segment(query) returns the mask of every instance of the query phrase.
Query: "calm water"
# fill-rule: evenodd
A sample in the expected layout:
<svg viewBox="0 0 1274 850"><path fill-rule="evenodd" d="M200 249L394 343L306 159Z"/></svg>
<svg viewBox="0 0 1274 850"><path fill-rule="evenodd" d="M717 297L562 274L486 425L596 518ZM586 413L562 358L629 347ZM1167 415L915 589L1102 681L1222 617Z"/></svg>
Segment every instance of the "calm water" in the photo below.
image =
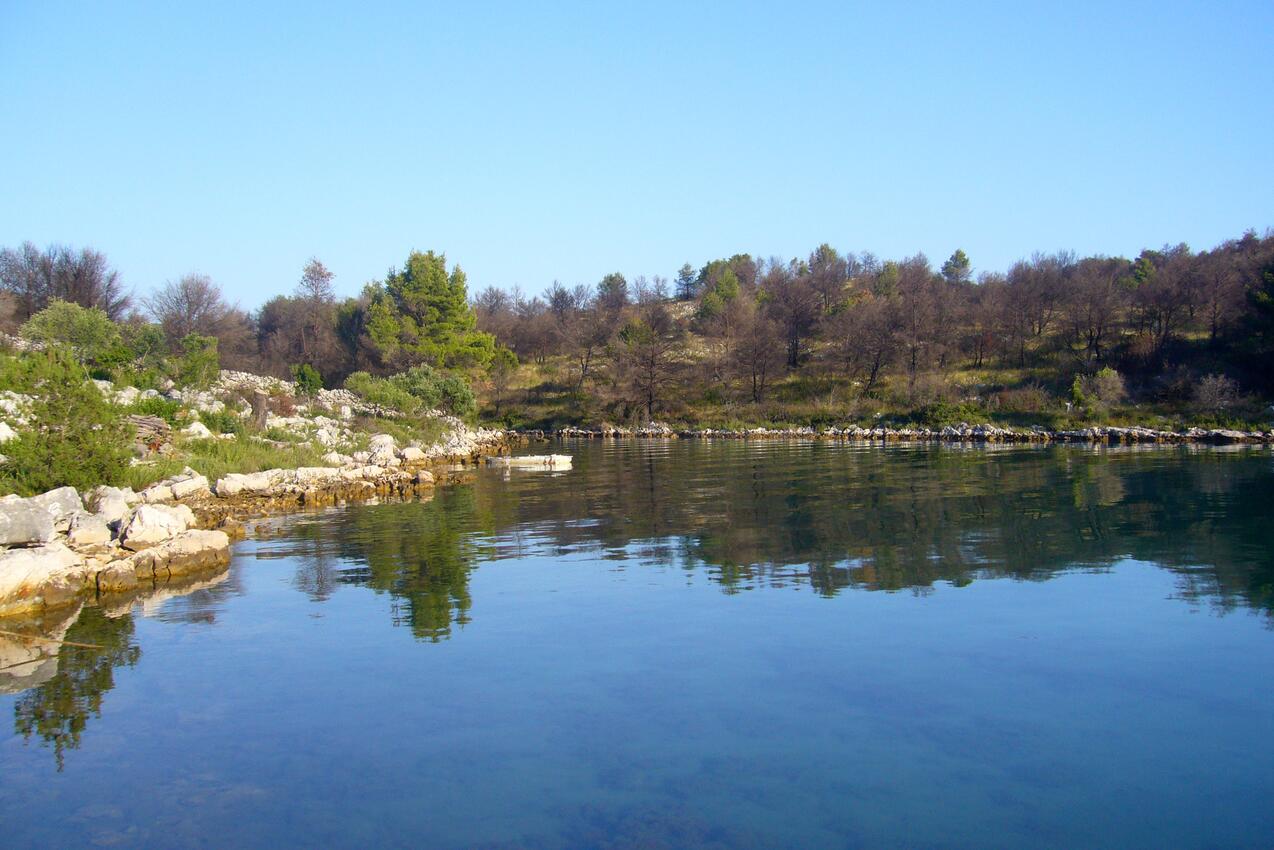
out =
<svg viewBox="0 0 1274 850"><path fill-rule="evenodd" d="M0 845L11 846L570 848L832 848L898 846L1270 847L1274 841L1274 457L1269 451L901 448L855 448L822 443L570 443L576 467L567 474L487 471L423 504L367 506L282 520L277 535L240 544L230 572L182 595L83 611L65 636L106 650L64 648L54 664L0 673Z"/></svg>

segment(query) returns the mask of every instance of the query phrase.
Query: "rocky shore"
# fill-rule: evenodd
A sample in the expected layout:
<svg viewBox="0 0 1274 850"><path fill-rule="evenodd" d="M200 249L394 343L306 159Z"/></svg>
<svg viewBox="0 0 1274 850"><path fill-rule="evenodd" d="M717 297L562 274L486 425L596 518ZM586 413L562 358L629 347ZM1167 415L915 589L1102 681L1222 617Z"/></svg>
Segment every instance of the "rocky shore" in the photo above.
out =
<svg viewBox="0 0 1274 850"><path fill-rule="evenodd" d="M361 501L428 497L436 485L455 479L456 471L436 468L439 463L468 464L485 455L507 452L508 436L500 431L459 429L428 450L414 446L399 447L390 434L373 435L368 450L346 455L332 454L333 465L227 475L214 482L190 469L134 493L131 489L102 486L82 494L67 486L31 498L0 497L0 619L45 619L95 596L101 598L158 588L176 579L223 570L229 562L231 538L242 534L244 520L292 510Z"/></svg>
<svg viewBox="0 0 1274 850"><path fill-rule="evenodd" d="M659 422L636 428L601 426L594 428L567 427L551 431L519 431L517 435L527 438L621 439L626 438L701 439L811 439L877 442L1087 443L1096 444L1274 444L1274 431L1247 431L1193 428L1183 431L1160 430L1144 427L1096 426L1071 430L1049 430L1038 426L1027 428L1008 428L985 424L959 424L938 428L884 427L866 428L855 425L817 429L810 427L779 429L761 427L744 429L675 429Z"/></svg>

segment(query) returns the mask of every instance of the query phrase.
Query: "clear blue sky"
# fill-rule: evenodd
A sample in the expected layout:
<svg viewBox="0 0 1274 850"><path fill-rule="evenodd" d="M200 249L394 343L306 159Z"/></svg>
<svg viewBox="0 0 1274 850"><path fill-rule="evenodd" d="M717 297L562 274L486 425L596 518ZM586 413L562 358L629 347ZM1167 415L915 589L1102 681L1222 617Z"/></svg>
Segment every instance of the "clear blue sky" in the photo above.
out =
<svg viewBox="0 0 1274 850"><path fill-rule="evenodd" d="M293 286L307 257L317 255L336 273L339 291L351 294L416 248L444 251L467 270L472 291L489 284L539 291L553 280L594 283L607 271L671 276L679 266L739 252L788 257L806 254L820 242L894 258L924 250L936 263L963 246L978 270L1001 269L1035 249L1122 254L1181 240L1199 249L1274 221L1274 3L839 4L582 3L576 4L65 3L0 0L0 244L66 242L103 249L138 293L191 270L208 273L247 308Z"/></svg>

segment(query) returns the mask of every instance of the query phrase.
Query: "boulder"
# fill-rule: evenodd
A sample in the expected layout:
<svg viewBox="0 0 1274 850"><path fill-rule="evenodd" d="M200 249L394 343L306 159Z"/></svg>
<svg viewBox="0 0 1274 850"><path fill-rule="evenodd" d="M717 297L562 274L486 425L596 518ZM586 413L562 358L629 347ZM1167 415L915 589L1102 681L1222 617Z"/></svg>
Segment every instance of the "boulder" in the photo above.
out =
<svg viewBox="0 0 1274 850"><path fill-rule="evenodd" d="M18 435L11 426L4 422L0 422L0 443L6 442L10 440L15 439Z"/></svg>
<svg viewBox="0 0 1274 850"><path fill-rule="evenodd" d="M126 559L132 563L135 576L139 581L152 580L164 580L170 577L228 564L230 559L229 551L230 539L225 532L217 530L189 530L137 553Z"/></svg>
<svg viewBox="0 0 1274 850"><path fill-rule="evenodd" d="M122 547L135 551L159 544L187 530L194 517L187 506L172 507L146 504L138 507L121 532L120 538ZM186 509L183 515L181 508Z"/></svg>
<svg viewBox="0 0 1274 850"><path fill-rule="evenodd" d="M197 439L210 439L214 436L209 428L200 421L195 421L182 430L186 436Z"/></svg>
<svg viewBox="0 0 1274 850"><path fill-rule="evenodd" d="M336 467L301 467L295 470L295 481L301 485L309 485L333 483L342 480L341 469Z"/></svg>
<svg viewBox="0 0 1274 850"><path fill-rule="evenodd" d="M55 489L39 495L31 497L28 501L46 509L52 517L55 529L59 531L66 531L69 526L71 515L85 508L76 489L68 486Z"/></svg>
<svg viewBox="0 0 1274 850"><path fill-rule="evenodd" d="M232 473L218 480L216 484L216 494L223 498L243 494L259 494L268 492L284 479L284 470L278 469L274 469L248 474Z"/></svg>
<svg viewBox="0 0 1274 850"><path fill-rule="evenodd" d="M68 537L69 544L78 549L100 546L108 544L112 538L111 530L107 522L98 515L82 511L75 514L71 519Z"/></svg>
<svg viewBox="0 0 1274 850"><path fill-rule="evenodd" d="M163 483L159 483L151 486L143 490L140 495L141 501L146 504L153 504L172 501L175 497L171 486Z"/></svg>
<svg viewBox="0 0 1274 850"><path fill-rule="evenodd" d="M423 462L427 459L427 455L421 448L414 446L409 446L400 450L398 454L402 461L409 463L418 463Z"/></svg>
<svg viewBox="0 0 1274 850"><path fill-rule="evenodd" d="M210 490L208 479L204 476L196 474L192 477L174 482L171 486L171 490L175 498L182 499L208 494Z"/></svg>
<svg viewBox="0 0 1274 850"><path fill-rule="evenodd" d="M86 507L110 526L117 526L127 515L130 507L129 494L133 494L130 488L127 492L120 488L105 486L100 486L89 492L85 500Z"/></svg>
<svg viewBox="0 0 1274 850"><path fill-rule="evenodd" d="M16 499L0 501L0 546L21 546L44 543L52 540L55 534L53 517L46 508L30 500Z"/></svg>
<svg viewBox="0 0 1274 850"><path fill-rule="evenodd" d="M435 482L434 476L432 472L428 470L420 470L416 475L415 480L418 485L433 485Z"/></svg>
<svg viewBox="0 0 1274 850"><path fill-rule="evenodd" d="M65 545L56 542L45 545L26 549L13 549L0 553L0 616L36 612L74 602L89 576L83 560Z"/></svg>

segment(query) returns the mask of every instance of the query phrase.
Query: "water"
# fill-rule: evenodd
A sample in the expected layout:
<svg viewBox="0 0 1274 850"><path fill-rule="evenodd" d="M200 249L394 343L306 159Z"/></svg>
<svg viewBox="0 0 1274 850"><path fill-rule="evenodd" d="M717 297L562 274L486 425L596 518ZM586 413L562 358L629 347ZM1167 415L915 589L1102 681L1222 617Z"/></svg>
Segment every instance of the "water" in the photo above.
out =
<svg viewBox="0 0 1274 850"><path fill-rule="evenodd" d="M65 637L108 649L64 648L43 683L0 699L0 817L4 846L575 848L709 848L1271 846L1274 834L1274 522L1274 458L1268 450L856 447L808 443L569 443L576 467L567 473L485 471L423 504L365 506L280 521L275 535L239 544L230 572L182 595L83 611Z"/></svg>

